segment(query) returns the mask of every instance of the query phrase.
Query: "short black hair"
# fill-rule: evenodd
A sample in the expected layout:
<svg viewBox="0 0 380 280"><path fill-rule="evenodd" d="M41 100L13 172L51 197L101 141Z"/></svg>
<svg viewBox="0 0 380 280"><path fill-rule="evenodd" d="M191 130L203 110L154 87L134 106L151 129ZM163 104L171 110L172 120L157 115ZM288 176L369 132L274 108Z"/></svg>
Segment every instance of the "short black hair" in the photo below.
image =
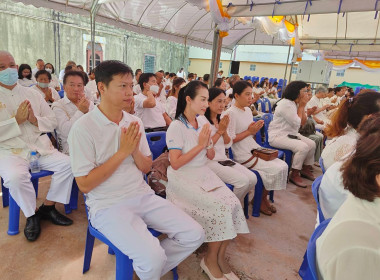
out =
<svg viewBox="0 0 380 280"><path fill-rule="evenodd" d="M188 76L188 78L194 78L194 73L189 73Z"/></svg>
<svg viewBox="0 0 380 280"><path fill-rule="evenodd" d="M169 72L165 72L165 76L169 75Z"/></svg>
<svg viewBox="0 0 380 280"><path fill-rule="evenodd" d="M204 81L208 81L210 76L209 74L204 74L203 79Z"/></svg>
<svg viewBox="0 0 380 280"><path fill-rule="evenodd" d="M298 98L300 94L300 90L308 86L307 85L305 82L301 81L292 81L294 82L290 82L286 87L283 93L283 98L293 101L297 99Z"/></svg>
<svg viewBox="0 0 380 280"><path fill-rule="evenodd" d="M220 87L224 80L221 78L217 78L214 84L214 87Z"/></svg>
<svg viewBox="0 0 380 280"><path fill-rule="evenodd" d="M50 82L52 78L52 77L50 73L48 71L44 70L40 70L36 72L35 76L36 80L37 80L40 75L47 75Z"/></svg>
<svg viewBox="0 0 380 280"><path fill-rule="evenodd" d="M72 65L68 65L70 66L66 66L64 72L67 72L72 71L73 67Z"/></svg>
<svg viewBox="0 0 380 280"><path fill-rule="evenodd" d="M170 73L169 75L170 79L171 77L175 77L177 75L174 73Z"/></svg>
<svg viewBox="0 0 380 280"><path fill-rule="evenodd" d="M142 72L142 69L136 69L135 72L135 76L139 73L137 72Z"/></svg>
<svg viewBox="0 0 380 280"><path fill-rule="evenodd" d="M144 85L144 83L148 83L150 78L153 77L155 77L155 74L151 73L143 73L140 77L138 82L140 86L142 92L144 89L143 83Z"/></svg>
<svg viewBox="0 0 380 280"><path fill-rule="evenodd" d="M31 65L26 64L22 64L19 66L18 73L19 79L23 79L24 78L22 74L22 71L26 69L30 70L30 74L27 76L25 77L30 80L31 80L32 76L32 70L30 66Z"/></svg>
<svg viewBox="0 0 380 280"><path fill-rule="evenodd" d="M77 76L81 78L83 82L84 86L85 85L85 81L84 79L83 72L79 71L66 71L63 80L63 84L65 85L67 81L68 77L73 76Z"/></svg>
<svg viewBox="0 0 380 280"><path fill-rule="evenodd" d="M159 70L158 72L162 73L163 74L164 74L164 70Z"/></svg>
<svg viewBox="0 0 380 280"><path fill-rule="evenodd" d="M41 61L44 62L43 59L37 59L36 63L41 62Z"/></svg>
<svg viewBox="0 0 380 280"><path fill-rule="evenodd" d="M236 94L240 96L245 89L249 87L252 88L252 85L246 81L242 80L238 81L234 84L233 89L233 93L235 98L235 94Z"/></svg>
<svg viewBox="0 0 380 280"><path fill-rule="evenodd" d="M46 71L46 66L49 65L52 67L52 73L50 74L54 74L55 73L55 69L53 65L51 64L53 63L49 63L49 62L45 64L44 68Z"/></svg>
<svg viewBox="0 0 380 280"><path fill-rule="evenodd" d="M129 74L133 77L133 72L131 68L129 66L122 62L117 60L108 60L101 62L95 69L95 80L97 85L100 82L104 83L107 87L111 81L112 81L114 76L118 75L122 75Z"/></svg>
<svg viewBox="0 0 380 280"><path fill-rule="evenodd" d="M278 84L278 82L276 80L274 83L273 81L273 86L279 85Z"/></svg>

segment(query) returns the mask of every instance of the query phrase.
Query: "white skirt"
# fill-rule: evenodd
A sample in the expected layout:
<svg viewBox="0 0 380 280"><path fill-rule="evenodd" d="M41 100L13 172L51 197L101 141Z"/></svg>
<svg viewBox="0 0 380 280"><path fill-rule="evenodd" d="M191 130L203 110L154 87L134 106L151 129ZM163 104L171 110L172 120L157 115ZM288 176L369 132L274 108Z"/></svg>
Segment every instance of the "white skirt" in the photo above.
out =
<svg viewBox="0 0 380 280"><path fill-rule="evenodd" d="M284 161L277 158L270 161L266 161L259 158L257 164L251 169L258 171L262 179L265 189L269 191L274 190L281 190L286 189L288 172L288 165ZM249 168L253 164L256 159L254 159L249 162L243 165Z"/></svg>
<svg viewBox="0 0 380 280"><path fill-rule="evenodd" d="M167 199L183 210L198 222L204 228L206 235L205 242L214 242L234 239L238 233L249 233L248 227L240 202L232 191L225 185L223 181L205 165L201 167L186 167L179 170L175 170L169 167L167 171L168 181L168 185L166 191ZM201 185L204 180L215 185L220 187L214 190L208 192L202 189Z"/></svg>

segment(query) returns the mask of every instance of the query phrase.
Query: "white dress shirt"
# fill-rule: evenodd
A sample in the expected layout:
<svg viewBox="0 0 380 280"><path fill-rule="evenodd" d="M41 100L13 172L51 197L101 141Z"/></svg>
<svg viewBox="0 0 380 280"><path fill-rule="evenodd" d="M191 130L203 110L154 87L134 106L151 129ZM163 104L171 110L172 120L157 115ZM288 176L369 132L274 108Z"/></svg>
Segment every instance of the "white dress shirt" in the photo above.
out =
<svg viewBox="0 0 380 280"><path fill-rule="evenodd" d="M138 95L142 93L142 92L141 88L139 84L135 84L137 85L133 86L133 93L136 95Z"/></svg>
<svg viewBox="0 0 380 280"><path fill-rule="evenodd" d="M71 166L75 177L87 176L93 169L103 164L113 156L119 150L120 142L121 128L124 127L128 128L131 123L137 121L140 126L140 131L142 135L139 146L139 150L146 156L150 156L151 154L142 123L140 119L123 111L123 118L118 125L110 120L96 107L92 111L86 114L75 122L69 134L68 140L70 151ZM90 218L95 216L98 210L105 209L110 207L127 198L131 198L140 194L151 193L153 192L144 180L142 173L137 167L131 154L121 164L110 177L86 194L86 205L88 206Z"/></svg>
<svg viewBox="0 0 380 280"><path fill-rule="evenodd" d="M323 233L317 240L316 245L317 267L318 267L319 279L330 280L356 280L360 279L371 280L378 280L380 275L380 198L376 198L373 202L366 201L358 198L349 193L347 199L336 213Z"/></svg>
<svg viewBox="0 0 380 280"><path fill-rule="evenodd" d="M78 119L84 115L78 108L77 106L68 99L66 95L63 98L53 103L52 109L55 114L58 124L56 130L58 138L57 140L58 144L58 150L63 153L69 155L69 149L67 141L68 136L72 126ZM92 102L90 102L89 111L93 110L95 106Z"/></svg>
<svg viewBox="0 0 380 280"><path fill-rule="evenodd" d="M45 155L53 153L54 149L49 138L46 134L42 135L40 134L43 133L51 132L55 129L57 122L54 114L48 105L39 93L32 89L21 86L17 84L12 91L0 86L0 157L3 155L18 155L26 159L31 151L38 151L41 155ZM19 105L26 100L30 101L34 114L38 122L38 127L35 126L28 121L26 121L20 125L18 125L15 117Z"/></svg>
<svg viewBox="0 0 380 280"><path fill-rule="evenodd" d="M314 95L309 101L306 106L305 109L309 109L315 106L319 109L323 107L325 105L324 102L324 98L319 98ZM324 121L324 122L328 121L327 115L326 114L326 110L324 110L315 115L314 116L320 120Z"/></svg>
<svg viewBox="0 0 380 280"><path fill-rule="evenodd" d="M142 120L142 121L144 125L145 129L150 128L164 127L166 126L166 122L163 115L165 112L164 106L162 104L159 97L155 98L156 102L156 106L152 108L144 108L143 105L144 102L147 98L147 96L141 93L135 96L135 115Z"/></svg>

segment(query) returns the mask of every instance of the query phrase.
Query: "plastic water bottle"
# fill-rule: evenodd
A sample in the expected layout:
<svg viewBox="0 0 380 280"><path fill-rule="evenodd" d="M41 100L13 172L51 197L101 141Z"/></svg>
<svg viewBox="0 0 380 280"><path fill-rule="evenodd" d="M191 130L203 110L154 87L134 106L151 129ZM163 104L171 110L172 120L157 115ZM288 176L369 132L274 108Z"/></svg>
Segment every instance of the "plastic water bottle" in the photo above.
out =
<svg viewBox="0 0 380 280"><path fill-rule="evenodd" d="M31 173L37 173L41 171L38 159L38 156L36 151L32 151L30 154L30 167Z"/></svg>

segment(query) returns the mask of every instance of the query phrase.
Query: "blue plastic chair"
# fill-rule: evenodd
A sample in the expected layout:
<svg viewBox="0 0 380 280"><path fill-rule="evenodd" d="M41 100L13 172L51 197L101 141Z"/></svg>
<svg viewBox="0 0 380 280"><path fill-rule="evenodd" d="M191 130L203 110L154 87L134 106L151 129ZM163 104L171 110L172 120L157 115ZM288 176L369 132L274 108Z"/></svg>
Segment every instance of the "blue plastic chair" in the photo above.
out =
<svg viewBox="0 0 380 280"><path fill-rule="evenodd" d="M324 175L325 171L326 173L326 170L324 166L323 159L324 158L320 157L319 162L320 166Z"/></svg>
<svg viewBox="0 0 380 280"><path fill-rule="evenodd" d="M16 202L11 195L8 188L4 187L3 183L3 179L1 179L3 206L4 208L9 206L9 211L8 232L7 230L8 235L17 235L19 232L19 228L20 208ZM70 214L72 209L73 210L77 209L78 197L78 188L76 184L75 180L74 180L69 204L65 204L65 210L66 214ZM31 181L35 190L36 196L38 196L38 188L39 178L45 177L54 174L54 172L45 170L41 170L40 172L36 173L31 173Z"/></svg>
<svg viewBox="0 0 380 280"><path fill-rule="evenodd" d="M260 215L260 209L262 197L262 194L264 186L262 180L262 179L258 171L250 169L255 174L257 178L257 182L255 186L254 197L253 208L252 212L252 216L257 217L261 216ZM232 150L230 147L228 150L229 154L229 158L233 160L233 157ZM273 203L273 191L269 191L270 199Z"/></svg>
<svg viewBox="0 0 380 280"><path fill-rule="evenodd" d="M316 242L317 240L322 234L328 225L331 219L328 219L324 221L315 229L308 243L306 252L305 253L303 262L299 270L299 274L303 280L318 280L317 264L316 253Z"/></svg>
<svg viewBox="0 0 380 280"><path fill-rule="evenodd" d="M163 153L166 146L166 132L164 131L157 131L159 132L154 132L146 133L147 140L151 151L153 156L153 161Z"/></svg>
<svg viewBox="0 0 380 280"><path fill-rule="evenodd" d="M320 206L319 199L319 190L320 186L323 176L322 174L321 176L317 177L312 184L312 192L315 200L317 204L318 215L319 217L319 222L322 223L325 219L324 215L323 214L322 210Z"/></svg>
<svg viewBox="0 0 380 280"><path fill-rule="evenodd" d="M104 243L109 246L108 253L116 256L116 280L133 280L133 271L132 260L128 256L123 253L104 236L104 235L94 228L92 226L90 221L88 221L88 224L86 240L84 256L83 270L83 274L89 270L91 261L94 244L95 238L96 238ZM148 229L154 237L158 237L161 233L152 229ZM178 280L177 267L172 269L173 275L173 279ZM88 210L85 204L86 214L88 218Z"/></svg>
<svg viewBox="0 0 380 280"><path fill-rule="evenodd" d="M61 91L58 91L59 96L62 98L64 97L64 90L59 90Z"/></svg>
<svg viewBox="0 0 380 280"><path fill-rule="evenodd" d="M268 108L268 112L271 113L272 113L272 110L270 100L268 98L264 98L263 101L266 105L267 103Z"/></svg>
<svg viewBox="0 0 380 280"><path fill-rule="evenodd" d="M260 106L261 112L265 112L265 104L261 98L260 98L255 102L259 105L260 104L261 108Z"/></svg>
<svg viewBox="0 0 380 280"><path fill-rule="evenodd" d="M281 149L274 147L273 147L269 144L268 131L269 125L270 123L273 119L273 114L268 113L263 115L262 118L264 121L265 141L263 144L264 147L269 148L276 149L283 152L285 157L285 162L287 163L288 167L288 171L290 171L291 167L293 152L290 150L285 149Z"/></svg>

